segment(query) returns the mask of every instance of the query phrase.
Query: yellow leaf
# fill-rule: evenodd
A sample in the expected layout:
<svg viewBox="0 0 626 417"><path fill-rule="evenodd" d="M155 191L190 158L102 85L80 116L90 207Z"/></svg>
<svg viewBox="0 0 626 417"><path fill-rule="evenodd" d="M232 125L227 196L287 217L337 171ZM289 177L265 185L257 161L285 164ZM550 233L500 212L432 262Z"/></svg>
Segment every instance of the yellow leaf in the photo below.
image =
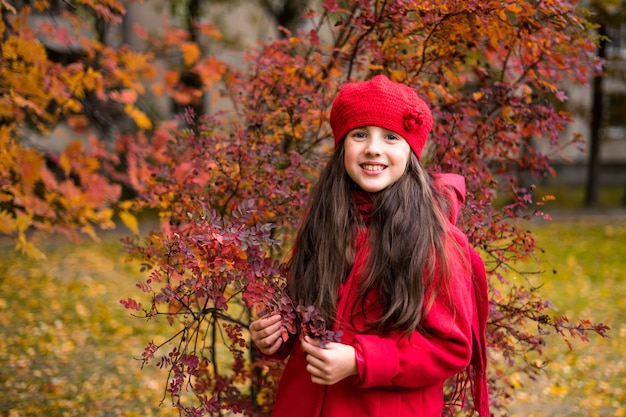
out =
<svg viewBox="0 0 626 417"><path fill-rule="evenodd" d="M133 205L133 201L131 200L123 200L125 201L120 202L120 207L125 210L126 210L130 209Z"/></svg>
<svg viewBox="0 0 626 417"><path fill-rule="evenodd" d="M568 387L562 385L556 384L549 388L549 390L551 395L558 396L564 397L569 391Z"/></svg>
<svg viewBox="0 0 626 417"><path fill-rule="evenodd" d="M139 234L139 230L137 218L132 214L126 211L122 211L119 215L122 221L128 229L130 229L133 233L137 235Z"/></svg>
<svg viewBox="0 0 626 417"><path fill-rule="evenodd" d="M126 104L125 109L126 113L134 120L138 128L143 129L149 129L152 127L152 123L146 114L130 104Z"/></svg>
<svg viewBox="0 0 626 417"><path fill-rule="evenodd" d="M70 98L70 99L66 100L62 105L63 108L71 112L77 113L81 111L82 110L82 106L79 101Z"/></svg>
<svg viewBox="0 0 626 417"><path fill-rule="evenodd" d="M9 37L4 41L2 51L2 57L8 60L16 60L18 56L17 53L17 47L15 39L11 37Z"/></svg>
<svg viewBox="0 0 626 417"><path fill-rule="evenodd" d="M518 389L522 387L520 376L518 373L515 373L511 375L510 380L510 385L516 389Z"/></svg>
<svg viewBox="0 0 626 417"><path fill-rule="evenodd" d="M258 392L256 399L258 404L260 405L264 405L269 403L272 397L271 393L267 388L263 388L262 390Z"/></svg>
<svg viewBox="0 0 626 417"><path fill-rule="evenodd" d="M70 159L66 153L62 153L59 159L59 164L61 168L62 168L65 175L67 176L70 174L71 168L71 164Z"/></svg>
<svg viewBox="0 0 626 417"><path fill-rule="evenodd" d="M114 228L114 223L112 223L111 218L113 217L114 211L113 209L104 209L96 213L94 213L93 220L99 224L103 228Z"/></svg>
<svg viewBox="0 0 626 417"><path fill-rule="evenodd" d="M0 233L8 235L12 233L15 229L15 224L13 218L10 213L4 210L0 210Z"/></svg>
<svg viewBox="0 0 626 417"><path fill-rule="evenodd" d="M77 99L84 99L85 97L84 72L77 72L76 73L66 74L62 77L67 85L69 89L74 95Z"/></svg>
<svg viewBox="0 0 626 417"><path fill-rule="evenodd" d="M509 19L505 9L502 9L498 11L498 15L503 22L509 22Z"/></svg>
<svg viewBox="0 0 626 417"><path fill-rule="evenodd" d="M29 257L35 259L45 259L46 257L44 253L42 252L35 246L30 242L26 240L25 235L21 232L16 245L16 250L20 251Z"/></svg>
<svg viewBox="0 0 626 417"><path fill-rule="evenodd" d="M89 225L85 225L79 230L83 233L87 235L95 241L99 241L100 240L97 235L94 229Z"/></svg>
<svg viewBox="0 0 626 417"><path fill-rule="evenodd" d="M83 82L85 89L90 91L96 89L100 83L101 74L93 70L90 66L84 74Z"/></svg>
<svg viewBox="0 0 626 417"><path fill-rule="evenodd" d="M396 82L403 82L405 78L405 74L406 74L404 70L390 70L390 79L391 79Z"/></svg>
<svg viewBox="0 0 626 417"><path fill-rule="evenodd" d="M15 220L15 226L17 230L21 233L25 231L32 223L32 218L26 215L22 214L18 214Z"/></svg>
<svg viewBox="0 0 626 417"><path fill-rule="evenodd" d="M502 115L504 120L509 123L513 123L514 122L513 118L514 112L513 108L509 106L504 106L502 110Z"/></svg>

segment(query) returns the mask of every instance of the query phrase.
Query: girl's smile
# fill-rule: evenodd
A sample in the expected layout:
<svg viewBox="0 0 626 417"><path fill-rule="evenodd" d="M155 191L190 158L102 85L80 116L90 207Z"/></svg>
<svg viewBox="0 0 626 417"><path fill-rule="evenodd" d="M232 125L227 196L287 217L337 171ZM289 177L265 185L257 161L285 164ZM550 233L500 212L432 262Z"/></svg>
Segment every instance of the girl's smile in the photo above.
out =
<svg viewBox="0 0 626 417"><path fill-rule="evenodd" d="M399 179L404 173L409 160L411 149L407 141L401 136L387 129L375 126L367 126L351 130L347 135L344 141L344 163L346 171L352 180L364 190L370 192L377 192L384 189Z"/></svg>

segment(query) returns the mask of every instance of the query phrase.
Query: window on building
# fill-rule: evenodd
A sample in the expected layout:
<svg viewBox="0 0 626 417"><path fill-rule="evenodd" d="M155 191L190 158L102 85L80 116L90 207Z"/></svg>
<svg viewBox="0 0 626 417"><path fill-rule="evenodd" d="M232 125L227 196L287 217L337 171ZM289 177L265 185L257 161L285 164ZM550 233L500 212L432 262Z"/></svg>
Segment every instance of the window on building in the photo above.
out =
<svg viewBox="0 0 626 417"><path fill-rule="evenodd" d="M612 140L626 140L626 92L607 92L606 96L605 123L604 134L607 139Z"/></svg>

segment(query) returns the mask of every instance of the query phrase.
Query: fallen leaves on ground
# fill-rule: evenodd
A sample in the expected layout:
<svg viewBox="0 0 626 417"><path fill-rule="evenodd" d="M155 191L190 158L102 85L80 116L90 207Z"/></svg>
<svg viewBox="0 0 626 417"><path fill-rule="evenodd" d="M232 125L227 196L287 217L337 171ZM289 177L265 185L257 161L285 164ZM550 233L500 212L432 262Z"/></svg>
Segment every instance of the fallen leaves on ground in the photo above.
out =
<svg viewBox="0 0 626 417"><path fill-rule="evenodd" d="M160 325L135 319L119 304L119 299L134 293L134 284L138 279L130 265L124 264L120 246L116 239L99 244L95 243L76 245L67 243L47 248L48 260L36 261L19 256L4 246L0 260L0 324L0 416L169 416L177 415L169 404L158 406L163 396L165 376L154 368L141 369L141 363L133 358L140 357L144 346L154 335Z"/></svg>
<svg viewBox="0 0 626 417"><path fill-rule="evenodd" d="M568 416L609 417L626 416L626 257L626 224L623 219L616 221L609 218L606 222L586 221L543 223L533 228L539 245L546 251L540 257L541 265L548 271L556 270L556 275L551 272L540 275L541 295L554 302L559 314L567 316L574 321L580 319L588 319L595 323L604 323L611 327L607 340L593 334L588 342L574 340L570 351L559 335L546 336L547 344L544 355L551 359L545 371L536 382L523 378L510 409L512 417L551 417Z"/></svg>

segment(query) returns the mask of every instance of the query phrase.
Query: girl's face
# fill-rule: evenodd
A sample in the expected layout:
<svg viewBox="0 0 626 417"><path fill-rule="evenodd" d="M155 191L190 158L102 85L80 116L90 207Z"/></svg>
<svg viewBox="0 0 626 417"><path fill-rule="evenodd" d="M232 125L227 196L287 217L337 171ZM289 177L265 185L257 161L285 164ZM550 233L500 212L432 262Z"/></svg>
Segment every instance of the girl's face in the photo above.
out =
<svg viewBox="0 0 626 417"><path fill-rule="evenodd" d="M410 157L411 148L403 137L389 130L375 126L367 126L351 130L344 139L344 162L345 168L350 178L364 190L368 192L377 192L384 189L399 179L404 173Z"/></svg>

